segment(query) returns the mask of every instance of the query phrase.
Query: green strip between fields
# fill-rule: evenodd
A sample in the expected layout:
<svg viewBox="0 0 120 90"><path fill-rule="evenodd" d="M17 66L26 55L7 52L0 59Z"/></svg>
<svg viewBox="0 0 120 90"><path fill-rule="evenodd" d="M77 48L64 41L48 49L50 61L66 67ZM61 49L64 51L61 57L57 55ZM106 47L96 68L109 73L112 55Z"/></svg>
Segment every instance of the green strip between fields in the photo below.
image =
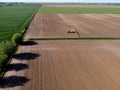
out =
<svg viewBox="0 0 120 90"><path fill-rule="evenodd" d="M63 7L58 7L60 8L56 7L57 8L53 7L55 8L51 7L40 7L38 13L45 14L43 13L49 14L53 14L54 13L59 14L63 13L61 14L120 14L120 8L86 8L72 7L67 8Z"/></svg>
<svg viewBox="0 0 120 90"><path fill-rule="evenodd" d="M29 40L120 40L120 37L82 37L80 38L29 38Z"/></svg>

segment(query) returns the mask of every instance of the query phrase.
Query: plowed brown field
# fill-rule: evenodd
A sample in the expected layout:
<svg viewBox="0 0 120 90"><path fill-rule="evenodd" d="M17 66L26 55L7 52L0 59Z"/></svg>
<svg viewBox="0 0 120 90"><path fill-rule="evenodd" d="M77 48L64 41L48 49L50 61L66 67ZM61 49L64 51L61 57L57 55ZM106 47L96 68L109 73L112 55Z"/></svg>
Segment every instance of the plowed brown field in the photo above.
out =
<svg viewBox="0 0 120 90"><path fill-rule="evenodd" d="M120 90L120 41L83 41L76 40L74 41L40 41L35 43L37 44L34 45L29 43L24 45L25 46L20 46L20 47L17 53L12 61L12 65L13 63L15 64L19 63L28 65L28 66L25 70L25 67L21 69L22 68L15 69L15 67L6 73L5 78L7 77L6 82L4 80L4 84L3 84L1 89L0 90L48 90ZM22 76L25 78L15 77L11 79L12 78L9 76ZM7 81L8 79L8 83L6 83Z"/></svg>
<svg viewBox="0 0 120 90"><path fill-rule="evenodd" d="M87 8L120 8L120 6L110 5L112 6L108 5L86 5L72 4L42 4L42 7L74 7Z"/></svg>
<svg viewBox="0 0 120 90"><path fill-rule="evenodd" d="M26 36L26 38L61 38L78 37L120 37L120 14L37 14L31 24L28 30L28 32ZM71 30L75 30L77 33L66 33ZM79 33L79 35L77 34Z"/></svg>

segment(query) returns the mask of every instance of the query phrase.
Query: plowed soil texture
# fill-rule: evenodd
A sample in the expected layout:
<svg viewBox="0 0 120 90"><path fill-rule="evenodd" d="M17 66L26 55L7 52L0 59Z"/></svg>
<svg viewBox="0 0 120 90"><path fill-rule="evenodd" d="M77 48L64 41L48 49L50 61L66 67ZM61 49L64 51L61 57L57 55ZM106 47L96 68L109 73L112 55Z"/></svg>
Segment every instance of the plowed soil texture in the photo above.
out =
<svg viewBox="0 0 120 90"><path fill-rule="evenodd" d="M120 14L36 14L36 15L31 24L29 28L27 33L26 38L71 38L88 37L120 37ZM70 31L75 31L75 33L67 33Z"/></svg>
<svg viewBox="0 0 120 90"><path fill-rule="evenodd" d="M35 41L26 42L21 46L16 54L13 59L11 65L12 66L6 73L2 83L0 86L0 90L119 90L120 88L120 79L119 81L120 75L120 41L83 41L85 40L77 41L69 41L65 40L67 41L39 41L35 42Z"/></svg>

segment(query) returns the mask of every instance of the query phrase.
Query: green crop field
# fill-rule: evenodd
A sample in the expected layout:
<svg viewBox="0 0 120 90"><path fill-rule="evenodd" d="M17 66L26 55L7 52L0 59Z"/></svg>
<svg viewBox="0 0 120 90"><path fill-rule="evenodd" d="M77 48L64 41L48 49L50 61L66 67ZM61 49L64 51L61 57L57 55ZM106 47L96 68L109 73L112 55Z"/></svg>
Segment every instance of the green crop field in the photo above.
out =
<svg viewBox="0 0 120 90"><path fill-rule="evenodd" d="M39 9L39 13L63 13L68 14L66 13L71 14L79 13L84 14L84 13L87 14L120 14L120 8L72 8L58 7L60 8L56 7L57 8L53 7L55 8L51 7L42 7Z"/></svg>
<svg viewBox="0 0 120 90"><path fill-rule="evenodd" d="M38 7L37 5L16 5L12 6L8 6L0 7L0 42L7 39L7 40L11 38L12 37L14 33L18 32L22 32L23 30L27 28L28 25L36 11L37 11Z"/></svg>

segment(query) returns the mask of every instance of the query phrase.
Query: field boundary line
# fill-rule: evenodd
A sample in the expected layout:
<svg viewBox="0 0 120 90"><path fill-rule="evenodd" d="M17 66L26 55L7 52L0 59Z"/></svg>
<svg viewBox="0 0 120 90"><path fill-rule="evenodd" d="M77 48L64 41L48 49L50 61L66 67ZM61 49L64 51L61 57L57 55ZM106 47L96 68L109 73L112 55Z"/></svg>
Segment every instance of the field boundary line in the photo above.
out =
<svg viewBox="0 0 120 90"><path fill-rule="evenodd" d="M27 40L120 40L120 37L82 37L80 38L30 38Z"/></svg>

